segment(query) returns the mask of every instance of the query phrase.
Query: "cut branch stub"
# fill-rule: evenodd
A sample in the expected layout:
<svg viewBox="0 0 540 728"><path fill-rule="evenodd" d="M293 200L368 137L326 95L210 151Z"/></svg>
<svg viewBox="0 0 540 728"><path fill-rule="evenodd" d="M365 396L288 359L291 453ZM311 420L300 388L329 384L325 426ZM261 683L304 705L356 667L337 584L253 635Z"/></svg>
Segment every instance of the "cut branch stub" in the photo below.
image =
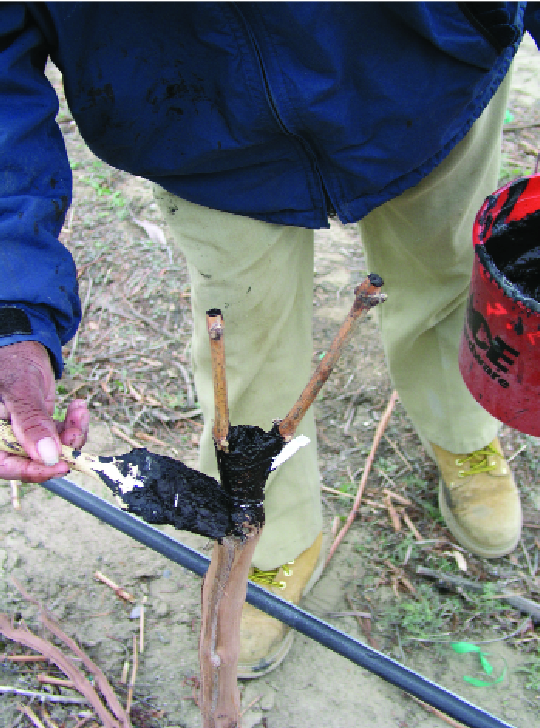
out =
<svg viewBox="0 0 540 728"><path fill-rule="evenodd" d="M215 416L213 430L213 437L217 449L226 452L228 448L229 419L225 361L225 352L223 336L223 318L219 309L211 309L206 313L207 321L207 328L210 342L214 396Z"/></svg>
<svg viewBox="0 0 540 728"><path fill-rule="evenodd" d="M341 354L343 348L349 339L357 321L362 314L386 299L386 295L379 293L384 281L376 274L369 274L360 285L355 288L355 300L347 317L341 326L328 351L318 366L296 403L284 419L278 422L279 432L287 443L292 438L300 422L324 385Z"/></svg>

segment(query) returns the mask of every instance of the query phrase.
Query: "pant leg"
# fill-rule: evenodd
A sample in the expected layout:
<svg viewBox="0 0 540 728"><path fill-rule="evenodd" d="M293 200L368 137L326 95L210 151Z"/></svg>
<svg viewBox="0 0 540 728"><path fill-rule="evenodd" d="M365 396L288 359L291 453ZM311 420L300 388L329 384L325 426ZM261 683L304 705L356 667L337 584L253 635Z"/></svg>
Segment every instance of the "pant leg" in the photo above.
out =
<svg viewBox="0 0 540 728"><path fill-rule="evenodd" d="M184 201L155 186L155 195L179 250L186 258L190 275L193 321L192 362L198 399L203 411L204 425L200 448L200 469L217 478L217 465L211 431L214 407L210 352L206 323L206 311L211 308L221 308L224 320L229 409L231 424L257 425L269 430L273 419L284 417L296 400L311 374L314 232L307 229L268 224L248 218L210 209ZM312 544L322 527L322 516L314 415L310 410L296 433L309 436L311 443L271 474L267 483L265 500L266 524L252 562L259 568L271 569L293 559Z"/></svg>
<svg viewBox="0 0 540 728"><path fill-rule="evenodd" d="M421 436L452 452L468 452L484 446L496 436L499 423L478 405L466 389L458 369L458 350L473 262L472 229L474 218L485 198L496 189L500 167L501 136L510 83L509 73L492 101L464 139L435 170L415 187L371 212L358 224L370 269L383 277L388 300L377 309L389 371L402 403Z"/></svg>

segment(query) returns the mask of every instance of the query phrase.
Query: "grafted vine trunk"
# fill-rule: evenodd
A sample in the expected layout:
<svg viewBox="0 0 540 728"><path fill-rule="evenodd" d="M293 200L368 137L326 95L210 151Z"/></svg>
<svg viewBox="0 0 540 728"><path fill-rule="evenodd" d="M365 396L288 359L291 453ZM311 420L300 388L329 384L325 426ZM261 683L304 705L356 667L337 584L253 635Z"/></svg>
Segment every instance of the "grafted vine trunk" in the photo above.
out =
<svg viewBox="0 0 540 728"><path fill-rule="evenodd" d="M240 648L240 627L250 565L264 522L264 486L270 470L272 459L293 436L298 425L330 374L360 315L385 299L379 292L383 282L379 276L371 273L355 290L355 300L346 320L341 327L328 352L317 368L295 405L284 419L276 422L269 433L253 426L229 426L223 330L223 320L218 309L207 311L207 326L211 350L215 413L213 432L222 488L226 490L231 502L231 522L229 535L215 543L210 565L202 585L202 621L199 648L201 675L200 705L204 728L240 728L240 703L237 682L237 670Z"/></svg>

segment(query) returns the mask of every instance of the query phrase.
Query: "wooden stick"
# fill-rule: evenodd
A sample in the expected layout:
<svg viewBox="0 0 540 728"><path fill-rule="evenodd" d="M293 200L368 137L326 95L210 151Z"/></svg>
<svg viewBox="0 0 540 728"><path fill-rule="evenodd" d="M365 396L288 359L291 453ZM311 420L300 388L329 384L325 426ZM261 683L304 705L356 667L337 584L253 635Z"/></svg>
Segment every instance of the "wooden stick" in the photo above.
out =
<svg viewBox="0 0 540 728"><path fill-rule="evenodd" d="M42 705L41 708L41 716L46 724L47 728L59 728L57 723L54 722L46 710Z"/></svg>
<svg viewBox="0 0 540 728"><path fill-rule="evenodd" d="M25 705L23 706L19 705L18 710L27 715L36 728L46 728L38 717L32 710L29 706Z"/></svg>
<svg viewBox="0 0 540 728"><path fill-rule="evenodd" d="M225 359L225 352L223 336L223 320L220 309L212 309L207 312L207 326L210 342L214 391L214 400L215 416L213 430L213 437L217 447L225 452L229 451L227 439L229 428L229 421Z"/></svg>
<svg viewBox="0 0 540 728"><path fill-rule="evenodd" d="M75 684L70 680L63 679L48 675L44 673L40 673L37 675L37 679L40 684L48 684L70 688L75 688Z"/></svg>
<svg viewBox="0 0 540 728"><path fill-rule="evenodd" d="M296 403L287 415L278 425L280 433L287 442L292 438L297 427L323 386L340 356L343 348L353 332L354 326L361 315L382 301L386 300L386 295L378 293L383 283L381 278L375 274L369 274L360 285L355 288L355 300L346 319L340 328L330 348L318 366Z"/></svg>
<svg viewBox="0 0 540 728"><path fill-rule="evenodd" d="M145 617L145 605L147 598L145 595L142 600L141 607L140 615L139 634L139 651L142 655L144 651L144 639Z"/></svg>
<svg viewBox="0 0 540 728"><path fill-rule="evenodd" d="M415 537L417 541L424 541L423 537L415 526L406 512L407 511L403 511L402 515L405 522Z"/></svg>
<svg viewBox="0 0 540 728"><path fill-rule="evenodd" d="M367 458L366 462L355 500L352 507L346 522L338 534L333 543L326 561L325 566L329 563L335 551L349 529L355 518L360 505L363 493L375 454L393 409L398 397L396 389L394 390L390 398L384 413L380 421L375 434L370 452Z"/></svg>
<svg viewBox="0 0 540 728"><path fill-rule="evenodd" d="M428 712L438 717L449 725L455 728L466 728L464 724L459 722L455 720L438 709L425 703L410 693L406 693L407 695L420 705Z"/></svg>
<svg viewBox="0 0 540 728"><path fill-rule="evenodd" d="M19 490L20 480L10 480L11 500L12 506L14 510L20 510L21 506L19 496Z"/></svg>
<svg viewBox="0 0 540 728"><path fill-rule="evenodd" d="M105 584L112 589L113 589L118 597L135 604L135 597L118 585L112 580L103 574L99 571L94 572L94 578L99 581Z"/></svg>
<svg viewBox="0 0 540 728"><path fill-rule="evenodd" d="M459 592L462 589L469 589L476 592L482 592L486 584L476 582L456 576L421 566L417 566L416 571L418 575L430 577L434 579L446 587L450 587ZM522 596L508 592L503 588L501 594L496 596L509 604L515 609L522 612L530 615L536 622L540 622L540 603L534 601Z"/></svg>
<svg viewBox="0 0 540 728"><path fill-rule="evenodd" d="M389 495L385 495L384 500L385 506L388 511L393 527L396 533L401 531L401 521L398 513L392 503L391 497Z"/></svg>
<svg viewBox="0 0 540 728"><path fill-rule="evenodd" d="M59 695L55 695L46 692L32 691L22 689L11 686L0 686L0 694L10 694L26 696L37 700L51 702L79 705L91 704L89 700L83 697L79 698L71 696Z"/></svg>
<svg viewBox="0 0 540 728"><path fill-rule="evenodd" d="M136 635L133 635L133 655L132 668L127 698L125 712L129 719L130 712L132 703L134 686L135 685L136 677L138 666L138 660L137 639Z"/></svg>

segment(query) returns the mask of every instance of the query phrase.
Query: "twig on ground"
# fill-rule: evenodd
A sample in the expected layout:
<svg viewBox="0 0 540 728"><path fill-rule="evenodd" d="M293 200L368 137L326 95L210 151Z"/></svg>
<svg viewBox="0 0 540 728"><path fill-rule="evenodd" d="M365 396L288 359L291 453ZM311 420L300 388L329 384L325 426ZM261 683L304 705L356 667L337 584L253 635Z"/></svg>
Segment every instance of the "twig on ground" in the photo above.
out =
<svg viewBox="0 0 540 728"><path fill-rule="evenodd" d="M525 450L526 450L527 446L528 445L524 444L516 451L510 456L507 458L507 462L510 462L516 458L519 454Z"/></svg>
<svg viewBox="0 0 540 728"><path fill-rule="evenodd" d="M122 439L135 448L142 448L143 445L125 433L116 425L111 425L111 432Z"/></svg>
<svg viewBox="0 0 540 728"><path fill-rule="evenodd" d="M99 581L103 583L115 591L115 593L118 597L131 603L135 603L135 597L131 594L118 585L112 580L99 571L95 571L94 574L94 578Z"/></svg>
<svg viewBox="0 0 540 728"><path fill-rule="evenodd" d="M73 689L75 688L73 681L55 677L48 675L44 673L38 673L37 679L40 684L48 684L53 685L60 686Z"/></svg>
<svg viewBox="0 0 540 728"><path fill-rule="evenodd" d="M356 496L353 494L348 493L326 486L321 485L320 488L322 491L327 492L333 495L340 496L354 500ZM364 504L374 508L386 509L386 506L382 503L366 498L362 500L363 505Z"/></svg>
<svg viewBox="0 0 540 728"><path fill-rule="evenodd" d="M371 449L366 462L355 500L346 522L334 541L331 548L325 565L327 565L353 522L359 509L363 493L374 458L377 449L398 397L396 389L392 393L384 413L376 430Z"/></svg>
<svg viewBox="0 0 540 728"><path fill-rule="evenodd" d="M414 504L409 499L395 492L388 489L383 489L383 493L392 499L397 501L401 504L405 506L411 506Z"/></svg>
<svg viewBox="0 0 540 728"><path fill-rule="evenodd" d="M356 497L352 494L348 493L326 486L321 485L320 488L322 491L327 492L333 494L333 495L342 496L346 498L354 499Z"/></svg>
<svg viewBox="0 0 540 728"><path fill-rule="evenodd" d="M418 575L430 577L446 587L450 586L457 591L463 588L478 592L484 591L485 584L479 583L456 576L417 565L416 572ZM503 589L499 597L519 611L529 614L535 621L540 622L540 603L536 602L524 597L507 592Z"/></svg>
<svg viewBox="0 0 540 728"><path fill-rule="evenodd" d="M392 439L389 438L387 434L384 434L384 438L404 463L407 470L412 470L412 466L405 456L400 450Z"/></svg>
<svg viewBox="0 0 540 728"><path fill-rule="evenodd" d="M162 440L154 436L148 434L142 431L138 431L134 433L137 438L147 441L159 446L166 447L170 446Z"/></svg>
<svg viewBox="0 0 540 728"><path fill-rule="evenodd" d="M136 635L133 635L133 649L132 668L128 691L125 713L129 718L132 702L133 696L133 692L135 684L138 666L138 658L137 639Z"/></svg>
<svg viewBox="0 0 540 728"><path fill-rule="evenodd" d="M256 697L241 711L240 716L241 717L255 704L260 701L263 696L261 694Z"/></svg>
<svg viewBox="0 0 540 728"><path fill-rule="evenodd" d="M393 487L396 488L397 486L395 482L385 471L380 468L377 467L376 469L379 474L382 477Z"/></svg>
<svg viewBox="0 0 540 728"><path fill-rule="evenodd" d="M144 638L145 616L145 604L147 600L147 596L144 596L141 605L140 618L139 641L139 651L142 655L144 651Z"/></svg>
<svg viewBox="0 0 540 728"><path fill-rule="evenodd" d="M85 698L80 698L62 695L54 695L50 693L37 691L32 691L18 688L11 686L0 686L0 694L12 694L19 695L42 701L79 705L88 705L89 701Z"/></svg>
<svg viewBox="0 0 540 728"><path fill-rule="evenodd" d="M23 706L19 705L18 710L25 714L37 728L46 728L38 717L32 710L29 706L25 705Z"/></svg>
<svg viewBox="0 0 540 728"><path fill-rule="evenodd" d="M401 522L400 517L392 503L391 497L387 494L384 499L385 506L387 510L395 532L401 532Z"/></svg>
<svg viewBox="0 0 540 728"><path fill-rule="evenodd" d="M540 120L539 122L521 123L509 124L505 124L503 128L503 133L513 131L525 129L540 126Z"/></svg>
<svg viewBox="0 0 540 728"><path fill-rule="evenodd" d="M389 560L385 560L384 563L393 573L397 581L401 582L412 595L416 597L417 593L415 588L408 578L405 575L404 571L399 567L393 564Z"/></svg>
<svg viewBox="0 0 540 728"><path fill-rule="evenodd" d="M417 541L421 542L424 540L422 536L416 527L413 523L405 510L402 513L403 519L413 534Z"/></svg>
<svg viewBox="0 0 540 728"><path fill-rule="evenodd" d="M41 716L44 721L46 724L47 728L59 728L59 726L53 721L44 707L45 706L41 706Z"/></svg>
<svg viewBox="0 0 540 728"><path fill-rule="evenodd" d="M355 616L362 633L366 638L371 647L378 649L378 644L375 638L372 637L371 632L371 614L356 612L353 601L347 593L346 599L351 609L351 615Z"/></svg>
<svg viewBox="0 0 540 728"><path fill-rule="evenodd" d="M19 497L19 492L20 480L10 480L11 502L12 506L14 510L21 510L21 505Z"/></svg>
<svg viewBox="0 0 540 728"><path fill-rule="evenodd" d="M528 551L527 550L522 537L520 540L520 544L526 560L529 571L530 574L533 579L534 577L534 572L533 568Z"/></svg>
<svg viewBox="0 0 540 728"><path fill-rule="evenodd" d="M454 728L466 728L466 726L447 715L438 709L425 703L416 697L408 693L406 694L425 709L429 713L435 715L448 724Z"/></svg>
<svg viewBox="0 0 540 728"><path fill-rule="evenodd" d="M0 631L5 637L42 652L50 658L76 685L76 689L84 695L86 700L94 709L104 724L105 728L118 728L119 725L100 700L95 690L88 680L76 666L56 647L46 640L35 635L26 629L14 627L6 615L0 615Z"/></svg>
<svg viewBox="0 0 540 728"><path fill-rule="evenodd" d="M1 658L4 660L7 660L17 662L40 662L49 661L49 658L42 655L9 655Z"/></svg>
<svg viewBox="0 0 540 728"><path fill-rule="evenodd" d="M77 690L85 695L101 718L106 728L117 728L119 721L123 728L131 728L129 718L125 713L115 693L103 672L76 643L74 639L65 634L59 626L36 599L29 594L18 580L12 577L12 581L26 600L36 605L39 609L39 619L46 628L60 640L78 657L89 672L94 676L96 684L111 710L118 720L114 720L99 698L94 688L87 679L60 650L45 640L36 637L27 631L17 630L17 641L50 657L67 676L75 682ZM26 639L25 634L34 639ZM22 631L23 637L19 636Z"/></svg>

